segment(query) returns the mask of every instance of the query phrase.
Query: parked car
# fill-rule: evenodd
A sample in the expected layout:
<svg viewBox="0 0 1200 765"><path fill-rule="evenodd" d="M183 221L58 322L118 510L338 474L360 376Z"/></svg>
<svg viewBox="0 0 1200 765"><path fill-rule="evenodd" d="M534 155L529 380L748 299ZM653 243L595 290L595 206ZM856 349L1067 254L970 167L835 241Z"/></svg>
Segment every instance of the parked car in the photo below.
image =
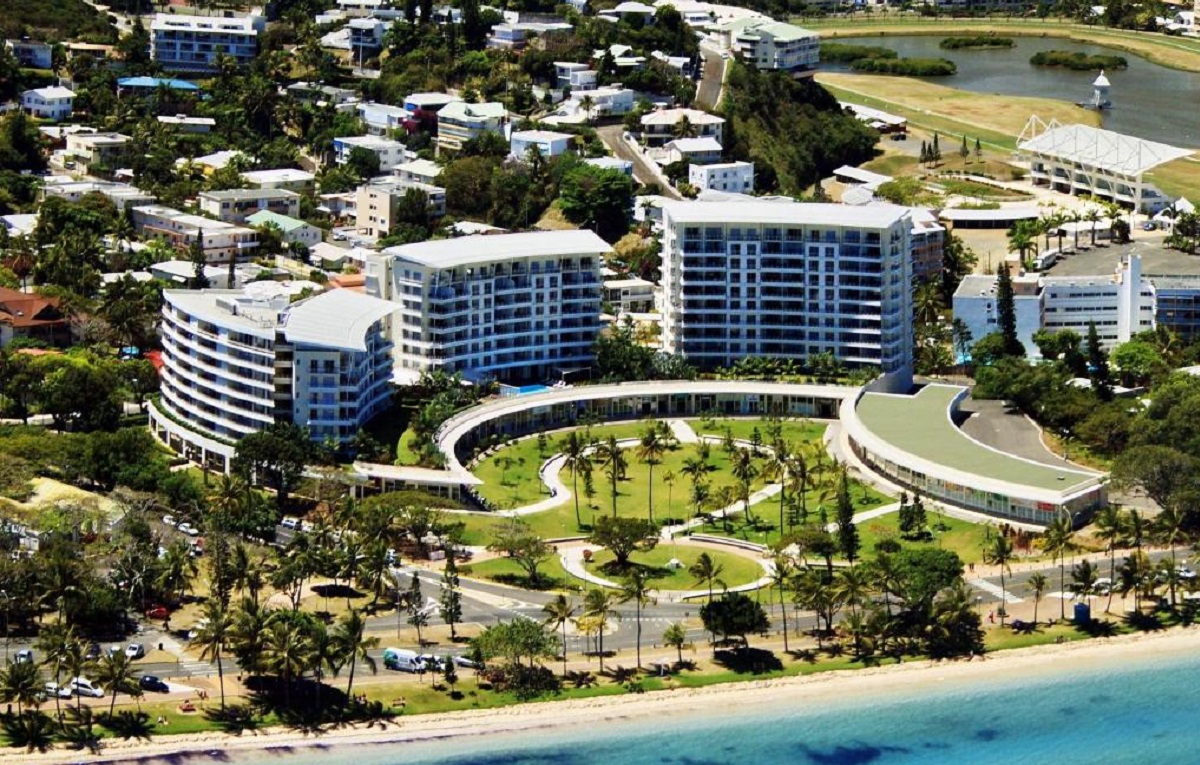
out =
<svg viewBox="0 0 1200 765"><path fill-rule="evenodd" d="M300 519L290 516L286 516L281 520L280 525L285 528L294 530L299 528L300 524Z"/></svg>
<svg viewBox="0 0 1200 765"><path fill-rule="evenodd" d="M413 651L405 649L387 648L383 651L384 665L386 669L415 673L424 672L424 664L421 658Z"/></svg>
<svg viewBox="0 0 1200 765"><path fill-rule="evenodd" d="M125 655L131 659L139 659L145 657L145 650L143 645L139 643L130 643L125 649Z"/></svg>
<svg viewBox="0 0 1200 765"><path fill-rule="evenodd" d="M100 659L102 651L100 645L97 643L91 643L88 648L85 654L85 659L89 661L96 661Z"/></svg>
<svg viewBox="0 0 1200 765"><path fill-rule="evenodd" d="M166 525L173 527L177 526L177 520L173 515L167 514L162 517L162 522Z"/></svg>
<svg viewBox="0 0 1200 765"><path fill-rule="evenodd" d="M1190 580L1196 578L1196 573L1187 564L1181 564L1176 568L1176 572L1179 578L1186 580Z"/></svg>
<svg viewBox="0 0 1200 765"><path fill-rule="evenodd" d="M166 693L170 690L168 685L157 676L147 675L143 675L139 680L139 686L142 690L154 692Z"/></svg>
<svg viewBox="0 0 1200 765"><path fill-rule="evenodd" d="M1107 577L1101 577L1096 580L1094 587L1094 592L1098 595L1108 595L1112 588L1112 580Z"/></svg>
<svg viewBox="0 0 1200 765"><path fill-rule="evenodd" d="M34 652L30 649L23 649L16 652L14 662L18 664L27 663L34 663Z"/></svg>
<svg viewBox="0 0 1200 765"><path fill-rule="evenodd" d="M46 682L44 686L44 693L49 698L70 698L74 695L70 687L61 686L54 682Z"/></svg>
<svg viewBox="0 0 1200 765"><path fill-rule="evenodd" d="M198 536L200 532L198 528L187 522L179 524L178 529L181 532L189 536Z"/></svg>
<svg viewBox="0 0 1200 765"><path fill-rule="evenodd" d="M145 616L150 619L159 620L164 620L168 618L170 614L170 610L165 605L153 605L145 611Z"/></svg>
<svg viewBox="0 0 1200 765"><path fill-rule="evenodd" d="M452 658L456 666L473 669L479 669L483 667L477 662L465 656L457 655Z"/></svg>
<svg viewBox="0 0 1200 765"><path fill-rule="evenodd" d="M1144 231L1154 231L1157 227L1155 222L1151 221L1148 221L1143 223L1142 227Z"/></svg>
<svg viewBox="0 0 1200 765"><path fill-rule="evenodd" d="M77 677L70 682L70 688L73 693L80 696L102 698L106 695L103 689L85 678Z"/></svg>

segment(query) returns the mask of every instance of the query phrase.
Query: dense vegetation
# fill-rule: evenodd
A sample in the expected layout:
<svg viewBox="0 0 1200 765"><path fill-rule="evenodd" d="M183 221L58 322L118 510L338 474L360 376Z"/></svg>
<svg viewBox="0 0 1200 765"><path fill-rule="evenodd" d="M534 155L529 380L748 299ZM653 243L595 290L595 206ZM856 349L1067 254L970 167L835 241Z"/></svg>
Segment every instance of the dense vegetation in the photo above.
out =
<svg viewBox="0 0 1200 765"><path fill-rule="evenodd" d="M953 76L957 70L955 63L946 59L918 58L867 58L855 60L850 67L856 72L900 76L927 77Z"/></svg>
<svg viewBox="0 0 1200 765"><path fill-rule="evenodd" d="M975 48L1012 48L1016 42L1012 38L989 35L950 37L940 40L939 47L946 50L968 49Z"/></svg>
<svg viewBox="0 0 1200 765"><path fill-rule="evenodd" d="M23 38L57 40L77 39L97 43L112 43L116 41L117 30L109 22L108 18L81 0L0 0L0 36L19 39Z"/></svg>
<svg viewBox="0 0 1200 765"><path fill-rule="evenodd" d="M892 49L876 46L867 46L823 41L820 46L820 58L822 63L852 63L860 59L877 58L883 58L894 59L898 58L898 53Z"/></svg>
<svg viewBox="0 0 1200 765"><path fill-rule="evenodd" d="M1059 67L1079 71L1119 70L1128 68L1128 62L1125 57L1112 55L1089 55L1082 52L1077 52L1058 50L1037 52L1030 60L1030 64L1034 66L1051 67Z"/></svg>
<svg viewBox="0 0 1200 765"><path fill-rule="evenodd" d="M731 63L722 111L727 120L725 146L732 159L756 162L756 188L763 192L799 193L844 164L858 165L872 157L878 137L874 131L840 108L835 97L812 80L795 80L782 73L763 73L737 63Z"/></svg>

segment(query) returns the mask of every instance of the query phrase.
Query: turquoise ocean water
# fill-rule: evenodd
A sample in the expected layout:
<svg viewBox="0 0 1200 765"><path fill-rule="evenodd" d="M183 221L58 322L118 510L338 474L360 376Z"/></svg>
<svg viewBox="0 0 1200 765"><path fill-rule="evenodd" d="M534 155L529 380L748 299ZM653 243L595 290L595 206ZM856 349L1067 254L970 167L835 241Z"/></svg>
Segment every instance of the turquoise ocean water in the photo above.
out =
<svg viewBox="0 0 1200 765"><path fill-rule="evenodd" d="M699 700L695 711L529 733L492 734L441 741L334 748L282 758L271 754L271 761L328 765L398 765L448 763L459 765L713 765L767 763L774 765L950 765L974 763L1080 765L1139 763L1200 764L1200 654L1199 650L1170 657L1140 660L1117 667L1089 661L1086 667L1071 666L1071 656L1064 656L1061 665L1035 679L990 680L985 686L954 680L929 688L897 688L884 694L839 698L836 684L829 684L829 698L746 708L705 708L711 701Z"/></svg>

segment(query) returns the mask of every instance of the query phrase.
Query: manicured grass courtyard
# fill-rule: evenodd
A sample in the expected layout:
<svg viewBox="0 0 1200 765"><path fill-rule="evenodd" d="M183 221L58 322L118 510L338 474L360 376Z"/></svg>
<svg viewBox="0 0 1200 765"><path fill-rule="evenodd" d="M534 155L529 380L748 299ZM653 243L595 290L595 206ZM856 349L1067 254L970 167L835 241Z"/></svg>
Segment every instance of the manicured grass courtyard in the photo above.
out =
<svg viewBox="0 0 1200 765"><path fill-rule="evenodd" d="M527 586L525 571L509 558L496 558L489 560L460 566L461 573L466 576L522 586ZM551 555L539 567L539 575L542 580L540 589L577 590L585 583L565 571L556 555Z"/></svg>
<svg viewBox="0 0 1200 765"><path fill-rule="evenodd" d="M756 581L763 575L763 569L757 561L744 556L719 550L707 550L699 547L661 543L652 550L634 553L630 559L635 564L649 568L664 575L655 577L652 585L655 589L668 590L703 590L707 585L696 580L687 570L706 552L723 570L720 578L728 588ZM595 553L587 569L593 574L613 581L617 581L617 575L605 566L613 561L614 556L608 550L600 550ZM673 559L678 559L684 566L674 570L668 569L667 564ZM718 584L715 589L720 592L721 588Z"/></svg>

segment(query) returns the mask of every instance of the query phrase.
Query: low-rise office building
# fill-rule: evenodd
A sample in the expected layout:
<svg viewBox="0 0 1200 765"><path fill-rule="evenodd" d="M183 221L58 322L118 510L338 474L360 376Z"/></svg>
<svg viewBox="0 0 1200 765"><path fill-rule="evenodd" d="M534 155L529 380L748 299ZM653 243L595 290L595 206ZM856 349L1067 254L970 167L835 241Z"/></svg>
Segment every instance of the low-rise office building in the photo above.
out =
<svg viewBox="0 0 1200 765"><path fill-rule="evenodd" d="M213 16L194 16L157 13L150 26L152 59L167 70L194 72L215 72L218 53L230 56L241 66L246 67L252 63L258 51L258 37L265 29L265 19L258 16L228 18Z"/></svg>
<svg viewBox="0 0 1200 765"><path fill-rule="evenodd" d="M876 368L885 373L912 374L911 210L893 205L850 206L750 200L721 202L662 202L663 347L667 352L680 353L701 368L725 367L748 355L806 359L826 352L848 367Z"/></svg>
<svg viewBox="0 0 1200 765"><path fill-rule="evenodd" d="M612 250L607 243L588 230L575 230L461 237L388 248L366 267L369 288L402 307L391 320L397 371L414 377L431 368L460 373L470 380L498 379L507 382L544 380L592 364L592 345L601 327L601 260Z"/></svg>
<svg viewBox="0 0 1200 765"><path fill-rule="evenodd" d="M391 348L382 331L383 321L397 306L350 290L332 290L294 303L274 282L257 282L242 290L164 290L161 396L150 408L151 428L164 442L191 459L227 471L238 439L282 421L306 428L313 441L348 444L371 418L385 409L390 399Z"/></svg>
<svg viewBox="0 0 1200 765"><path fill-rule="evenodd" d="M282 215L294 217L299 215L300 195L286 189L232 189L226 190L200 192L198 196L198 206L203 213L226 223L243 224L248 216L260 211L265 210Z"/></svg>

